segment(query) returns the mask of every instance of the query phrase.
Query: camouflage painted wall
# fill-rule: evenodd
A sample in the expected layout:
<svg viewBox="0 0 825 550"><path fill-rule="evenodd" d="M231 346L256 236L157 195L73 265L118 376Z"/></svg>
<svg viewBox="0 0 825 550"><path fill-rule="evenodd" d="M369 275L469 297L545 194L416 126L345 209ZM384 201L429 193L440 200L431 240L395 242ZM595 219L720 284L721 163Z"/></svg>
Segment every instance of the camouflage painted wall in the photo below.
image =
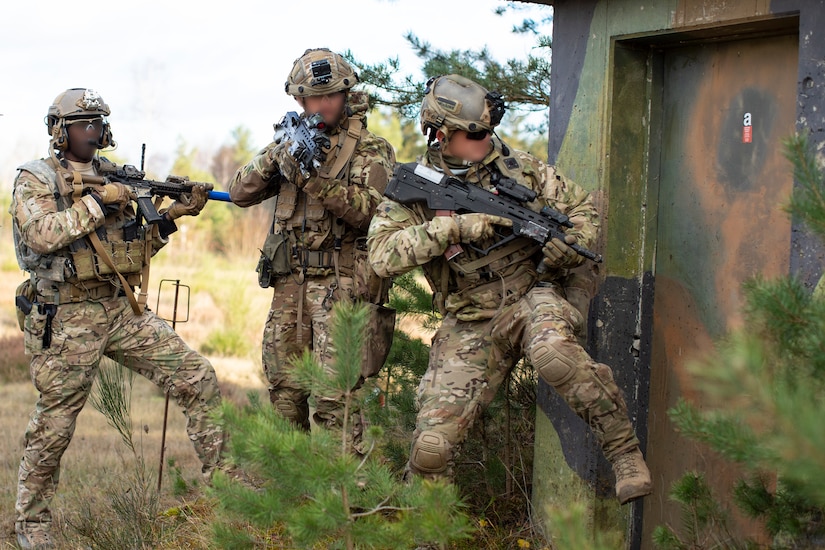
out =
<svg viewBox="0 0 825 550"><path fill-rule="evenodd" d="M738 282L764 265L763 257L777 259L767 271L793 272L812 286L822 274L823 247L776 210L754 217L753 206L776 203L791 189L790 168L777 161L780 139L795 129L809 131L820 152L825 146L825 69L821 62L825 44L825 2L818 0L705 0L644 2L637 0L559 0L554 2L553 70L548 157L568 175L597 194L606 220L602 243L606 259L598 276L602 284L589 315L589 348L594 357L611 365L624 389L642 441L656 441L683 455L679 461L660 453L654 461L660 486L644 505L658 513L645 513L641 505L620 509L610 499L611 472L583 423L568 412L548 387L541 387L539 405L544 414L537 423L534 507L540 517L548 504L563 506L572 499L582 499L589 504L594 528L626 528L628 548L648 548L652 524L673 512L666 504L669 481L691 464L719 461L704 450L678 441L662 418L675 399L690 389L683 370L684 357L672 357L680 345L706 345L737 321ZM731 41L747 49L751 59L765 60L747 73L753 84L732 90L703 81L704 67L725 66L738 71L737 52ZM737 143L742 131L740 111L744 104L761 115L749 148ZM699 182L688 191L679 182L687 172ZM714 467L723 481L736 475L721 465ZM748 241L748 234L767 225L774 229ZM776 113L783 109L791 113L787 123ZM740 521L740 531L759 529ZM671 219L681 215L689 221L680 224ZM786 57L770 58L775 49ZM674 203L666 209L659 199ZM788 83L774 86L777 77Z"/></svg>

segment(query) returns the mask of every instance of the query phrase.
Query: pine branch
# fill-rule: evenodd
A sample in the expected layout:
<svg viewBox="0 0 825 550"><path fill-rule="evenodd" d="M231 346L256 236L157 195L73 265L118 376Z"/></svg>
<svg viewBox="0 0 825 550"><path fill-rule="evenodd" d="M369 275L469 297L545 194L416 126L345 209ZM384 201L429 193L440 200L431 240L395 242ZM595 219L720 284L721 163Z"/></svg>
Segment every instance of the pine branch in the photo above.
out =
<svg viewBox="0 0 825 550"><path fill-rule="evenodd" d="M817 163L816 158L809 148L807 136L803 134L799 134L784 140L785 156L793 163L794 178L798 185L793 194L789 206L785 209L801 218L809 228L821 237L825 237L825 178Z"/></svg>
<svg viewBox="0 0 825 550"><path fill-rule="evenodd" d="M103 358L99 367L96 389L89 398L93 407L104 415L108 424L116 430L124 443L132 453L137 454L133 438L133 428L131 414L131 398L134 375L133 371L126 369L108 358Z"/></svg>
<svg viewBox="0 0 825 550"><path fill-rule="evenodd" d="M236 486L222 475L216 475L215 490L224 510L236 517L243 517L264 528L283 521L296 546L309 548L330 541L337 541L347 547L406 548L412 540L442 543L466 536L470 529L467 518L460 509L461 502L454 488L444 485L418 482L402 483L374 456L375 440L371 441L369 450L356 460L351 449L328 430L315 430L308 434L298 430L270 406L259 400L242 412L230 404L224 404L223 419L227 432L232 433L228 448L232 461L265 481L259 492ZM347 412L361 405L356 394L348 390L358 381L366 311L361 305L337 304L333 311L333 322L330 329L335 367L331 372L319 366L308 353L293 363L295 377L306 388L337 388L345 397ZM234 540L222 528L220 540ZM344 434L350 430L344 421Z"/></svg>
<svg viewBox="0 0 825 550"><path fill-rule="evenodd" d="M352 518L365 517L387 511L411 511L415 509L413 507L387 506L385 505L390 499L387 497L371 510L365 512L351 513Z"/></svg>

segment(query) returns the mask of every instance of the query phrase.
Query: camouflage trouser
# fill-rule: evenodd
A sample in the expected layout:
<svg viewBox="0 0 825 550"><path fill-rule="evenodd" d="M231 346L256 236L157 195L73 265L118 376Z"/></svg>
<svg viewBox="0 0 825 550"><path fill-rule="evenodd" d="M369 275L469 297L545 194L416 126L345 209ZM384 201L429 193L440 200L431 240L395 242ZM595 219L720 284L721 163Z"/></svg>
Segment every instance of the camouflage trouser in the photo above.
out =
<svg viewBox="0 0 825 550"><path fill-rule="evenodd" d="M112 298L98 302L85 302L60 305L53 320L50 346L44 349L42 340L47 319L34 308L26 319L25 340L26 352L32 356L30 370L32 380L40 395L25 434L25 451L19 467L18 492L16 505L17 521L47 525L52 521L49 506L58 485L60 461L75 431L76 420L90 393L103 355L144 376L162 388L181 406L187 418L187 432L203 465L204 472L211 471L218 462L224 439L223 430L208 417L220 407L221 397L214 369L206 359L188 347L167 323L150 311L136 317L126 298Z"/></svg>
<svg viewBox="0 0 825 550"><path fill-rule="evenodd" d="M479 412L490 403L507 375L519 359L524 357L533 364L542 378L560 394L574 411L589 424L600 443L607 458L611 459L639 444L628 417L626 404L608 366L595 362L577 342L573 332L583 321L581 314L550 287L535 287L514 304L505 308L490 320L462 321L448 313L433 339L428 368L420 383L418 394L418 412L408 471L428 477L451 477L456 446L462 443Z"/></svg>
<svg viewBox="0 0 825 550"><path fill-rule="evenodd" d="M330 289L337 288L336 276L331 275L324 277L308 277L303 285L298 285L290 275L277 284L263 334L262 362L269 385L270 400L279 412L305 430L310 428L308 400L311 394L291 380L292 365L290 361L308 349L312 350L315 359L330 373L334 367L334 350L329 331L332 314L331 308L335 299L347 299L352 288L352 278L340 277L340 286L333 295ZM342 426L344 413L343 394L331 392L323 395L314 395L315 409L313 416L315 423L329 429L338 429ZM353 444L357 446L360 441L362 426L359 410L352 410L351 420ZM302 298L304 304L301 313L302 331L298 332L299 302ZM356 389L364 381L359 380Z"/></svg>

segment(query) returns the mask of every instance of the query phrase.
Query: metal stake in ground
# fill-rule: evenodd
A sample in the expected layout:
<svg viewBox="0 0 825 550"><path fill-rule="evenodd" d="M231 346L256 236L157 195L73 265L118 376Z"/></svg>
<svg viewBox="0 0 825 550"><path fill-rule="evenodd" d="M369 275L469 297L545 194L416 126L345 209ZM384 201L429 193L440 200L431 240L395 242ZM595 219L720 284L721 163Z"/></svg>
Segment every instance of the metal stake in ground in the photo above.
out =
<svg viewBox="0 0 825 550"><path fill-rule="evenodd" d="M163 279L159 283L158 298L156 308L156 314L163 319L170 322L173 330L175 330L177 322L187 322L189 319L189 296L190 287L187 285L181 285L179 280ZM167 424L169 401L169 391L165 389L165 400L162 433L160 456L158 479L157 490L159 495L161 490L164 459ZM164 317L161 313L161 296L164 283L172 283L174 286L174 297L172 307L171 318ZM186 306L185 315L182 320L178 320L178 309L181 288L185 289L186 295Z"/></svg>

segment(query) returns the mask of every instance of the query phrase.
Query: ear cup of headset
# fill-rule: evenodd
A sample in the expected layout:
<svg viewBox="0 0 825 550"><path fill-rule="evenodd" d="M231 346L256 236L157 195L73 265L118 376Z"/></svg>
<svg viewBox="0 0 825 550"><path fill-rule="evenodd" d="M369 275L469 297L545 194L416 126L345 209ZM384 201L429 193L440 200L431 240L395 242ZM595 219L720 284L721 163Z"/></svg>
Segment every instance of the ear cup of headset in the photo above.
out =
<svg viewBox="0 0 825 550"><path fill-rule="evenodd" d="M61 120L51 124L51 132L53 147L59 151L66 151L68 148L68 134L64 122Z"/></svg>
<svg viewBox="0 0 825 550"><path fill-rule="evenodd" d="M111 128L108 122L104 118L103 128L99 137L97 145L99 149L103 149L109 147L115 147L116 143L114 142L112 133Z"/></svg>

